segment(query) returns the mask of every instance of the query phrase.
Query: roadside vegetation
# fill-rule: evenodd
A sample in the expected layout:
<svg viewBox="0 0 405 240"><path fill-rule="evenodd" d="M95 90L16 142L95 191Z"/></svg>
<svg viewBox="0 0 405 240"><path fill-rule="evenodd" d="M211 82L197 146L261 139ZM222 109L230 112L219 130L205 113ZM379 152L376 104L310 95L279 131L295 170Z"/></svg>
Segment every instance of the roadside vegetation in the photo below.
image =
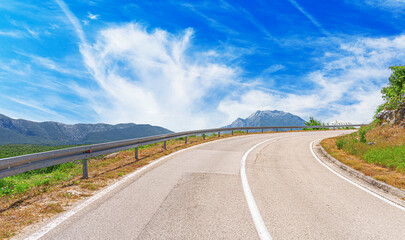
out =
<svg viewBox="0 0 405 240"><path fill-rule="evenodd" d="M361 127L358 131L351 134L323 140L321 144L328 153L345 164L367 175L401 189L405 190L405 129L399 125L382 124L379 119L375 119L372 123L367 126ZM379 106L374 117L381 111L385 109L391 110L396 109L405 101L405 67L401 66L389 67L393 72L389 79L388 87L383 87L382 92L385 102Z"/></svg>
<svg viewBox="0 0 405 240"><path fill-rule="evenodd" d="M401 66L393 66L389 67L392 71L392 73L390 77L389 76L389 81L388 86L383 88L381 91L382 95L383 93L383 99L386 101L378 107L376 111L376 114L385 109L391 110L396 109L400 106L399 105L405 101L405 67L400 65Z"/></svg>
<svg viewBox="0 0 405 240"><path fill-rule="evenodd" d="M5 158L23 155L28 154L43 152L73 147L78 146L76 145L42 145L22 144L3 144L5 145L0 145L0 158Z"/></svg>
<svg viewBox="0 0 405 240"><path fill-rule="evenodd" d="M46 185L52 185L58 182L72 179L72 177L80 172L80 167L71 161L70 163L61 164L20 174L6 178L0 179L0 197L24 193L31 188ZM0 145L0 159L3 158L18 156L27 154L36 153L72 147L76 145L58 145L52 146L24 144L7 144L5 145Z"/></svg>
<svg viewBox="0 0 405 240"><path fill-rule="evenodd" d="M315 117L310 117L310 120L306 122L305 121L305 126L320 126L337 125L342 125L342 123L334 122L336 123L325 123L321 121L314 118ZM327 130L330 128L307 128L303 130ZM356 128L350 127L336 127L336 129L354 129ZM350 125L350 123L344 123L344 125Z"/></svg>
<svg viewBox="0 0 405 240"><path fill-rule="evenodd" d="M376 179L401 189L405 190L405 129L400 127L381 126L374 123L352 134L326 139L321 142L322 147L332 156L350 167Z"/></svg>

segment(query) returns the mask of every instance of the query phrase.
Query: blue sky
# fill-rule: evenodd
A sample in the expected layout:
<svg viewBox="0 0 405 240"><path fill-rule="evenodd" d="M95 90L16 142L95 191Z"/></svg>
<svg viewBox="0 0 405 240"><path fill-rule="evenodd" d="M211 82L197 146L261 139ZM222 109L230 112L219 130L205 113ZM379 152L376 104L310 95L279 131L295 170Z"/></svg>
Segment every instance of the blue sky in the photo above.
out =
<svg viewBox="0 0 405 240"><path fill-rule="evenodd" d="M370 121L377 106L382 102L380 89L387 84L390 73L389 66L404 64L405 51L405 0L339 0L317 1L310 0L194 1L126 1L83 0L19 1L0 1L0 113L13 117L39 121L58 121L66 123L94 123L99 122L114 123L129 122L159 125L177 131L222 126L228 124L238 117L246 117L257 110L283 110L307 119L312 116L325 122L341 121L354 123Z"/></svg>

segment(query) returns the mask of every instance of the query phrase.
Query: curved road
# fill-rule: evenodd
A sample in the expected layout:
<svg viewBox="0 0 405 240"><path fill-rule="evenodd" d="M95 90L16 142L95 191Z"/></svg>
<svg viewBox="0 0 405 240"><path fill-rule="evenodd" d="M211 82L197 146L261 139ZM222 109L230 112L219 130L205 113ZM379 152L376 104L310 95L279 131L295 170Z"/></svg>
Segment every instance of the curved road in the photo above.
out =
<svg viewBox="0 0 405 240"><path fill-rule="evenodd" d="M246 174L252 194L264 224L273 239L405 239L405 212L363 191L332 173L315 159L310 150L309 145L313 140L342 134L346 131L324 131L320 132L288 133L249 135L225 139L197 146L169 157L150 168L145 172L129 179L60 224L50 223L51 228L37 232L41 239L260 239L247 202L241 180L241 160L246 151L264 140L272 139L254 148L246 158Z"/></svg>

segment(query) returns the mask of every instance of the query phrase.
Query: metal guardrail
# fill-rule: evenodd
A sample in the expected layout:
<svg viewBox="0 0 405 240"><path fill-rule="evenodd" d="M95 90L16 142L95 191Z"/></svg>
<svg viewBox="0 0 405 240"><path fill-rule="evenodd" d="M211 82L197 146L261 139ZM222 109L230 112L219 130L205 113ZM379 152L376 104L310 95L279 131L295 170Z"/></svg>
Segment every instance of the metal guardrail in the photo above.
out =
<svg viewBox="0 0 405 240"><path fill-rule="evenodd" d="M204 140L207 133L218 133L219 138L222 131L223 132L231 132L233 136L234 131L241 130L249 134L249 130L260 130L263 132L271 129L277 132L281 129L294 130L292 129L301 130L307 129L334 128L359 127L367 124L357 124L353 125L340 125L318 126L280 126L258 127L217 128L191 131L167 134L140 138L119 141L104 143L82 146L26 155L1 159L0 160L0 179L6 177L33 170L78 160L83 160L83 178L88 178L87 159L98 156L135 148L135 157L138 161L138 147L154 143L163 142L164 149L166 149L166 141L169 140L184 137L187 145L187 136L202 135Z"/></svg>

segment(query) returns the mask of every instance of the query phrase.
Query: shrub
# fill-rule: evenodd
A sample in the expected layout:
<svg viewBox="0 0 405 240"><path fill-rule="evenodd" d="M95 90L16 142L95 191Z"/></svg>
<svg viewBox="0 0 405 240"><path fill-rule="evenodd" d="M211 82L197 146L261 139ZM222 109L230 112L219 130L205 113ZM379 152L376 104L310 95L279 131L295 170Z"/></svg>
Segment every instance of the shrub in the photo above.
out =
<svg viewBox="0 0 405 240"><path fill-rule="evenodd" d="M343 138L339 138L336 140L336 144L338 148L338 149L342 149L344 145L345 142L344 142Z"/></svg>
<svg viewBox="0 0 405 240"><path fill-rule="evenodd" d="M360 128L358 132L359 132L359 140L361 143L365 143L367 142L366 138L366 134L367 132L365 128Z"/></svg>
<svg viewBox="0 0 405 240"><path fill-rule="evenodd" d="M383 88L381 91L382 95L383 93L383 98L385 102L377 108L376 113L377 114L385 108L392 110L393 109L397 109L401 103L405 100L405 67L400 65L401 66L392 66L388 67L392 70L392 73L390 77L389 76L389 81L388 86Z"/></svg>

